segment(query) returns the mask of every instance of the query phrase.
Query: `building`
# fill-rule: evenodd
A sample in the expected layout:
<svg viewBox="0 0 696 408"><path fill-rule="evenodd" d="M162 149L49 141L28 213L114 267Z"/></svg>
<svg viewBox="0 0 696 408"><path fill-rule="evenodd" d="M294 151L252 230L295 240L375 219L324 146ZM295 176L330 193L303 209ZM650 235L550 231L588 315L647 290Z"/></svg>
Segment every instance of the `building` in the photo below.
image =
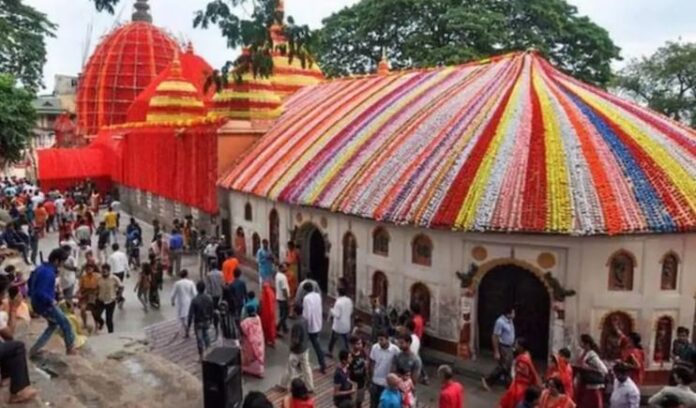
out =
<svg viewBox="0 0 696 408"><path fill-rule="evenodd" d="M267 237L275 254L282 256L289 239L301 245L303 277L312 275L324 290L333 295L341 278L361 310L367 311L370 294L401 309L417 303L427 316L428 344L470 359L490 348L491 326L507 305L517 307L516 331L531 340L533 356L544 359L551 351L575 343L579 333L595 335L608 357L616 355L619 335L614 328L643 334L649 370L655 372L670 366L670 345L677 326L694 326L696 262L696 133L680 124L562 74L535 52L510 54L460 66L400 72L337 80L302 89L284 104L285 114L219 182L233 233L244 236L251 255Z"/></svg>
<svg viewBox="0 0 696 408"><path fill-rule="evenodd" d="M77 77L62 75L55 75L55 84L53 94L45 95L40 95L33 101L33 105L37 113L37 122L34 132L34 136L31 147L34 149L43 149L48 148L54 145L56 133L55 126L60 116L66 114L70 115L75 113L75 101L77 82Z"/></svg>

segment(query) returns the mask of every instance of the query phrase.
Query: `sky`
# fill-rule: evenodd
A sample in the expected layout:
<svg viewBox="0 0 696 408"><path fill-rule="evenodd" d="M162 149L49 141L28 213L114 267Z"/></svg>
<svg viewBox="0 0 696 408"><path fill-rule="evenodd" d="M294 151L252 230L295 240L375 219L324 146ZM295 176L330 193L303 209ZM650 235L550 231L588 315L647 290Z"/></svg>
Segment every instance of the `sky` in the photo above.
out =
<svg viewBox="0 0 696 408"><path fill-rule="evenodd" d="M567 0L577 6L580 14L588 16L595 22L606 29L615 43L622 49L623 62L617 62L614 68L619 68L628 60L650 54L666 41L673 40L696 41L696 25L693 20L696 13L696 0ZM48 40L48 60L44 70L44 81L49 93L53 86L54 74L78 75L83 64L98 43L100 37L112 30L118 23L130 20L134 0L122 0L115 15L96 12L92 2L87 0L24 0L30 5L47 14L50 20L58 24L56 38ZM194 12L204 7L210 0L150 0L154 23L170 32L174 37L183 41L192 41L196 52L205 58L212 66L220 66L236 56L237 52L227 48L225 41L214 27L207 30L193 29L192 22ZM293 16L298 23L307 24L312 28L320 28L322 19L359 0L286 0L286 14Z"/></svg>

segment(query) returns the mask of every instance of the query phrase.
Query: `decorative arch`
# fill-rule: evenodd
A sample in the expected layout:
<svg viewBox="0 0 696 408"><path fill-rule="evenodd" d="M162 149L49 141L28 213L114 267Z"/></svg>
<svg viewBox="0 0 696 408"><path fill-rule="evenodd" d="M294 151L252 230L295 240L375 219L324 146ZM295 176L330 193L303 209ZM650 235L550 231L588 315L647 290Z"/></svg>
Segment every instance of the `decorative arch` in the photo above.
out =
<svg viewBox="0 0 696 408"><path fill-rule="evenodd" d="M661 264L661 282L660 284L661 290L677 290L677 286L680 260L678 255L673 251L670 251L664 254L660 262Z"/></svg>
<svg viewBox="0 0 696 408"><path fill-rule="evenodd" d="M251 204L248 202L246 202L244 208L244 217L245 221L249 221L249 222L253 221L253 212Z"/></svg>
<svg viewBox="0 0 696 408"><path fill-rule="evenodd" d="M608 269L608 289L611 291L633 291L634 274L637 263L635 256L624 248L613 253L609 258L607 263Z"/></svg>
<svg viewBox="0 0 696 408"><path fill-rule="evenodd" d="M412 263L419 265L427 266L431 266L432 262L433 244L431 239L427 235L423 234L419 234L414 237L411 245L412 259Z"/></svg>
<svg viewBox="0 0 696 408"><path fill-rule="evenodd" d="M635 330L635 320L626 312L617 310L609 312L602 318L601 323L600 349L605 360L617 360L621 358L621 337L617 329L622 333L627 334Z"/></svg>
<svg viewBox="0 0 696 408"><path fill-rule="evenodd" d="M386 228L379 226L374 229L372 235L373 241L373 245L372 252L377 255L388 257L389 255L390 236Z"/></svg>
<svg viewBox="0 0 696 408"><path fill-rule="evenodd" d="M376 271L372 277L372 297L378 298L381 306L386 307L388 304L388 279L385 273L381 271Z"/></svg>
<svg viewBox="0 0 696 408"><path fill-rule="evenodd" d="M430 320L431 314L431 291L425 283L421 282L416 282L411 286L410 293L410 305L418 304L420 306L421 314L426 322Z"/></svg>
<svg viewBox="0 0 696 408"><path fill-rule="evenodd" d="M544 272L534 265L525 261L513 258L502 258L498 259L492 260L483 264L478 267L473 277L471 287L473 290L477 289L480 283L487 273L497 267L505 265L512 265L520 267L529 271L543 283L549 293L550 299L554 299L554 290L553 288L544 276Z"/></svg>
<svg viewBox="0 0 696 408"><path fill-rule="evenodd" d="M252 236L252 256L256 256L256 254L260 248L261 246L261 239L258 233L254 233Z"/></svg>
<svg viewBox="0 0 696 408"><path fill-rule="evenodd" d="M670 316L664 315L657 319L655 330L655 338L653 360L658 363L669 362L671 359L671 351L674 328L674 319Z"/></svg>
<svg viewBox="0 0 696 408"><path fill-rule="evenodd" d="M280 233L279 216L277 211L275 208L270 211L269 216L269 241L271 252L275 257L276 259L280 259Z"/></svg>
<svg viewBox="0 0 696 408"><path fill-rule="evenodd" d="M356 299L357 275L357 241L354 234L348 230L345 234L342 241L343 247L343 283L344 283L347 295L353 299Z"/></svg>

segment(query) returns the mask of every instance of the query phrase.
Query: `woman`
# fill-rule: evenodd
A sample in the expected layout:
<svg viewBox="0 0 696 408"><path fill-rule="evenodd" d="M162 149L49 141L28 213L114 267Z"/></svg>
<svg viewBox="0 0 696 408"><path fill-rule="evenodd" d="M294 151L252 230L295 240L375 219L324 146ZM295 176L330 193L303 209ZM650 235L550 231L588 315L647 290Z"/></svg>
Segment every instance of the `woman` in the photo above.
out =
<svg viewBox="0 0 696 408"><path fill-rule="evenodd" d="M573 371L569 361L570 357L570 353L568 349L565 348L560 350L558 354L551 355L550 364L547 370L546 377L547 380L554 378L558 378L562 383L566 395L570 397L571 399L574 398Z"/></svg>
<svg viewBox="0 0 696 408"><path fill-rule="evenodd" d="M577 405L578 408L603 408L603 391L606 377L608 370L606 366L599 356L599 350L597 345L593 338L587 334L583 334L580 338L580 346L582 350L582 354L578 357L574 371L578 373L578 383L575 389Z"/></svg>
<svg viewBox="0 0 696 408"><path fill-rule="evenodd" d="M167 240L161 235L163 234L158 234L154 241L152 243L150 247L150 253L154 255L156 262L162 265L162 268L168 272L171 276L170 265L170 257L169 244Z"/></svg>
<svg viewBox="0 0 696 408"><path fill-rule="evenodd" d="M264 282L261 295L260 310L260 317L267 346L274 348L275 346L276 332L276 298L274 290L268 282Z"/></svg>
<svg viewBox="0 0 696 408"><path fill-rule="evenodd" d="M88 327L87 322L87 311L92 313L96 329L97 323L100 319L97 314L97 299L99 288L99 272L95 264L86 263L83 268L83 272L79 280L78 298L79 302L80 314L83 323L83 327Z"/></svg>
<svg viewBox="0 0 696 408"><path fill-rule="evenodd" d="M90 206L91 210L94 214L98 214L99 212L100 198L100 194L95 190L91 193L90 200Z"/></svg>
<svg viewBox="0 0 696 408"><path fill-rule="evenodd" d="M526 340L523 338L517 338L515 350L516 355L513 366L514 372L514 379L506 392L503 396L500 403L500 408L516 408L519 403L523 401L526 390L531 386L536 386L540 385L540 378L534 366L531 356L526 347Z"/></svg>
<svg viewBox="0 0 696 408"><path fill-rule="evenodd" d="M645 355L641 343L641 336L635 332L631 332L628 336L621 340L625 341L625 346L622 350L622 361L630 368L629 377L633 380L635 384L639 386L643 384L645 369Z"/></svg>
<svg viewBox="0 0 696 408"><path fill-rule="evenodd" d="M264 344L264 336L261 321L257 313L257 309L251 305L246 306L246 313L247 317L243 319L240 325L242 336L241 340L242 362L242 372L248 374L261 378L264 376L265 353Z"/></svg>
<svg viewBox="0 0 696 408"><path fill-rule="evenodd" d="M547 388L542 393L539 402L538 408L575 408L575 404L572 400L570 396L566 395L563 383L558 377L552 377L547 382Z"/></svg>
<svg viewBox="0 0 696 408"><path fill-rule="evenodd" d="M288 281L289 290L290 298L293 299L295 295L297 290L300 259L300 254L293 241L289 241L288 244L288 248L286 256L286 263L288 264L288 268L286 274Z"/></svg>
<svg viewBox="0 0 696 408"><path fill-rule="evenodd" d="M162 289L164 272L163 271L163 266L157 262L153 271L151 262L149 263L142 263L142 271L149 270L151 271L151 281L148 298L150 306L155 309L160 309L160 302L159 291Z"/></svg>
<svg viewBox="0 0 696 408"><path fill-rule="evenodd" d="M246 256L246 244L244 232L241 226L237 228L235 236L234 243L235 254L238 256Z"/></svg>
<svg viewBox="0 0 696 408"><path fill-rule="evenodd" d="M288 395L283 399L282 408L314 408L314 399L310 397L310 395L307 386L301 378L296 378L292 380L290 388L290 395Z"/></svg>

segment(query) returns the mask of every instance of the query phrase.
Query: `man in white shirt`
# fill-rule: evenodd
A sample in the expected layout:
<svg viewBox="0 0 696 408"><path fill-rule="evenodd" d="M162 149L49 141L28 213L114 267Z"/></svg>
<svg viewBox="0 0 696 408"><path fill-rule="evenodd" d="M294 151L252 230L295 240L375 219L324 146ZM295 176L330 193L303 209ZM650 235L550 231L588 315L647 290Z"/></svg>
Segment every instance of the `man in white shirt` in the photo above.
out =
<svg viewBox="0 0 696 408"><path fill-rule="evenodd" d="M320 373L326 374L326 366L324 357L324 353L321 349L319 341L319 335L321 331L323 322L322 309L322 304L321 295L315 291L313 285L309 282L305 282L302 288L306 293L303 300L302 313L303 318L307 321L308 335L320 366Z"/></svg>
<svg viewBox="0 0 696 408"><path fill-rule="evenodd" d="M333 354L333 348L337 338L341 338L343 342L343 350L349 350L349 340L348 338L351 331L351 322L353 310L353 302L346 294L345 288L339 287L337 291L338 293L338 297L331 311L331 315L333 319L332 331L329 343L329 354Z"/></svg>
<svg viewBox="0 0 696 408"><path fill-rule="evenodd" d="M286 273L288 268L287 262L280 265L278 272L275 277L275 281L276 299L278 304L279 316L279 321L277 325L276 330L279 334L281 331L286 334L287 334L289 330L286 323L289 313L289 285Z"/></svg>
<svg viewBox="0 0 696 408"><path fill-rule="evenodd" d="M379 406L379 399L387 384L387 377L390 373L394 359L400 352L399 348L394 344L390 342L386 331L377 333L377 343L372 346L369 357L370 362L369 367L370 374L369 377L373 379L370 388L370 408L376 408Z"/></svg>
<svg viewBox="0 0 696 408"><path fill-rule="evenodd" d="M63 264L59 271L60 275L59 278L59 282L63 298L68 304L71 304L74 294L77 278L78 264L71 248L69 245L65 245L61 248L69 255L67 259Z"/></svg>
<svg viewBox="0 0 696 408"><path fill-rule="evenodd" d="M130 277L129 272L129 264L127 255L121 251L118 244L114 243L112 246L113 253L109 256L107 262L110 267L112 274L120 279L122 285L126 277ZM118 304L121 309L125 300L120 292L118 298Z"/></svg>
<svg viewBox="0 0 696 408"><path fill-rule="evenodd" d="M619 363L614 366L613 370L615 374L614 387L610 400L610 408L639 408L640 404L640 392L637 386L628 375L629 367L623 363Z"/></svg>
<svg viewBox="0 0 696 408"><path fill-rule="evenodd" d="M672 377L676 385L674 386L667 386L663 388L649 399L648 404L650 406L660 407L665 406L665 402L670 399L674 400L686 407L696 407L696 394L690 387L693 377L691 373L687 368L681 367L675 367L672 372Z"/></svg>
<svg viewBox="0 0 696 408"><path fill-rule="evenodd" d="M62 223L65 211L65 200L63 196L59 195L54 201L54 202L56 209L56 220L59 225Z"/></svg>

